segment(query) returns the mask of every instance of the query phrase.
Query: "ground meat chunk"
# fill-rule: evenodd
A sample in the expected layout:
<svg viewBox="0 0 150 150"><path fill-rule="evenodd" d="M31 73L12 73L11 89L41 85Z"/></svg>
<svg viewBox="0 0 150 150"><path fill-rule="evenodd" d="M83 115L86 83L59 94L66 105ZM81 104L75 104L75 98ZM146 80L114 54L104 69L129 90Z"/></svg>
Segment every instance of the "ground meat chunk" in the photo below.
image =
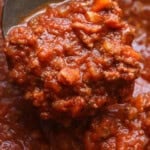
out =
<svg viewBox="0 0 150 150"><path fill-rule="evenodd" d="M144 68L142 72L142 77L146 80L150 81L150 64L149 59L150 61L150 56L144 59Z"/></svg>
<svg viewBox="0 0 150 150"><path fill-rule="evenodd" d="M58 81L64 84L68 85L72 85L79 81L80 79L80 73L78 69L65 68L61 70L60 71L58 75Z"/></svg>
<svg viewBox="0 0 150 150"><path fill-rule="evenodd" d="M42 118L47 119L54 119L58 120L77 118L94 115L104 104L108 104L116 102L122 98L126 99L132 92L127 92L124 95L125 88L132 90L134 79L138 77L140 68L139 63L141 55L134 51L130 45L133 31L127 23L122 20L121 11L116 2L111 0L94 1L72 0L60 5L50 6L42 13L32 18L26 23L13 28L8 35L5 44L5 53L8 59L9 69L10 70L9 74L12 81L20 85L23 89L25 94L25 98L31 101L38 109Z"/></svg>

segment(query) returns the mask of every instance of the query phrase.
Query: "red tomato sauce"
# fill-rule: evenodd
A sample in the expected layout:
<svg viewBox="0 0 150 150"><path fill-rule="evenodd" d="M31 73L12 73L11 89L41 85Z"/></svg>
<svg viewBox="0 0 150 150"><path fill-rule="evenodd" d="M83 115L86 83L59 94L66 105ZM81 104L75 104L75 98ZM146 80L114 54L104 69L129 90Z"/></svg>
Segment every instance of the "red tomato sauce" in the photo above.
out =
<svg viewBox="0 0 150 150"><path fill-rule="evenodd" d="M150 23L149 19L150 13L150 2L147 0L121 0L118 5L116 1L109 0L97 1L80 0L74 1L72 0L62 5L48 6L44 12L32 18L26 23L13 28L9 33L6 39L0 38L0 149L23 150L21 149L34 150L115 150L133 150L150 150L150 54ZM1 8L3 3L1 2Z"/></svg>

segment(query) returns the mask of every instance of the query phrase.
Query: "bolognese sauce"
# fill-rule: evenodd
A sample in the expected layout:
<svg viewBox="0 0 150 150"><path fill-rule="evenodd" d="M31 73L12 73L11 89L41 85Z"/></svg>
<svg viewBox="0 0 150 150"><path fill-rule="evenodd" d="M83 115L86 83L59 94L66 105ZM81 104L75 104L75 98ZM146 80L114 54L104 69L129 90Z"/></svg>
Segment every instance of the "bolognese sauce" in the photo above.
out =
<svg viewBox="0 0 150 150"><path fill-rule="evenodd" d="M15 27L10 30L4 42L1 36L0 69L0 134L0 149L20 150L25 149L34 150L38 149L43 150L103 150L125 150L129 149L138 150L150 150L150 95L149 62L150 58L149 47L149 26L150 2L147 0L123 0L119 1L111 0L70 0L63 3L54 5L47 6L43 12L31 18L27 21ZM7 60L7 64L3 52L4 50Z"/></svg>
<svg viewBox="0 0 150 150"><path fill-rule="evenodd" d="M80 0L76 1L72 0L60 5L50 6L42 13L28 21L24 24L16 27L9 31L6 42L5 53L9 61L10 78L16 83L20 84L24 88L25 94L25 99L31 100L34 106L35 106L39 109L41 118L48 119L55 119L57 120L65 118L78 118L93 115L105 104L113 103L125 98L132 93L124 90L128 88L131 92L134 79L137 78L140 69L139 64L141 57L130 45L134 31L126 22L122 20L122 12L118 5L115 1L108 0L104 1L86 1Z"/></svg>

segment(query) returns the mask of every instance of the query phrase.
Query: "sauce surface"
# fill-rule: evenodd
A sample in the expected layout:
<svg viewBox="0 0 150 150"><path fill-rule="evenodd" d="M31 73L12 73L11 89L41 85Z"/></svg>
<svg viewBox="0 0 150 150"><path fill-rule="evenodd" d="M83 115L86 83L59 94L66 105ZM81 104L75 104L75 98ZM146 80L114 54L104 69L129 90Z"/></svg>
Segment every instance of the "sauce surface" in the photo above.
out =
<svg viewBox="0 0 150 150"><path fill-rule="evenodd" d="M49 149L56 150L98 150L102 149L107 150L124 150L128 149L139 150L150 150L150 92L150 70L150 44L149 37L150 31L149 26L150 2L147 0L135 1L129 0L121 0L119 2L124 11L124 16L127 21L134 26L136 30L135 34L135 38L132 44L133 48L142 54L143 58L142 62L143 68L139 77L134 84L134 80L138 75L138 68L134 57L136 53L128 46L129 50L134 52L134 56L130 55L132 59L128 63L128 59L119 59L119 64L123 64L130 63L127 68L131 66L135 72L130 77L130 69L125 75L118 71L119 76L106 75L106 74L96 73L94 69L98 63L92 64L95 60L94 53L98 54L97 50L102 44L95 46L95 30L101 30L92 19L92 27L88 23L81 9L81 16L75 15L75 17L64 20L56 17L55 21L49 20L53 27L50 27L50 33L56 35L55 44L51 46L51 42L48 42L52 37L43 32L40 37L40 28L36 27L41 25L42 20L46 16L39 17L40 23L35 19L31 20L29 24L39 37L36 50L48 52L46 47L51 47L55 48L55 54L43 54L39 56L42 65L39 71L36 67L34 74L39 77L39 72L44 72L49 67L54 68L49 71L56 77L58 73L58 78L53 78L52 83L47 81L52 79L43 78L45 83L53 94L52 97L59 96L55 99L51 99L56 103L52 105L49 104L48 108L54 106L53 110L47 111L43 116L43 111L48 110L38 101L41 96L39 90L41 83L35 81L31 89L25 85L26 77L22 75L22 69L18 71L21 75L14 78L14 74L11 74L11 78L17 83L22 85L26 88L21 90L16 85L9 82L8 72L8 68L4 54L3 40L1 36L0 71L0 149L23 150L21 149L34 150L38 149L45 150ZM115 23L108 23L108 28L101 36L104 41L113 41L111 46L117 45L118 47L129 45L132 39L133 33L128 25L120 28L120 21L118 25L117 19ZM28 42L32 45L34 38L27 38L31 36L31 30L24 30L24 27L20 27L16 32L15 28L12 32L11 40L17 45ZM113 66L110 60L110 66L105 67L105 62L101 59L102 71L103 73L109 70L111 74L117 67L111 67ZM67 46L62 42L69 39L76 42L67 41L74 44L71 48L66 48L65 54L60 51L62 46ZM93 102L89 108L85 103L81 103L81 98L85 99L85 93L90 94L90 87L93 93L86 98L86 100ZM113 59L115 63L118 55L109 57L110 53L102 50L101 55L107 59ZM72 32L70 28L70 19L74 19L80 23L74 25L76 36ZM80 79L79 86L78 84L79 74L85 75L88 82ZM41 121L36 111L38 108L42 118L47 119L49 118L53 120ZM85 56L86 52L92 61L87 65ZM66 66L62 66L64 60L67 61L68 56L72 58ZM29 68L35 66L37 62L29 60ZM57 13L48 7L47 13L52 14ZM54 58L48 66L44 65L53 56ZM119 8L115 4L113 16ZM66 31L70 33L65 37L60 37ZM29 95L28 91L32 91L36 87L37 91ZM22 46L26 51L30 50L28 46ZM65 11L62 6L57 10ZM14 47L10 47L10 52L14 51ZM101 99L96 102L95 97L96 96ZM78 6L77 10L82 7L76 4L72 6ZM111 31L115 24L116 31ZM30 101L23 100L30 96ZM31 101L37 108L32 108ZM34 76L27 81L35 80ZM95 6L94 11L101 8ZM124 34L125 29L131 31ZM11 68L10 63L8 59L9 69ZM19 38L16 36L20 30ZM23 96L27 89L26 97ZM105 42L104 47L109 46ZM82 65L87 67L81 69ZM40 89L45 90L42 85ZM81 41L78 41L79 34ZM127 56L124 52L122 56ZM68 91L70 91L70 95L68 97ZM98 79L102 82L97 83ZM96 22L98 17L95 13L96 17ZM124 36L123 40L119 38ZM68 76L69 73L74 76ZM98 77L100 74L104 77ZM17 48L22 49L19 45ZM107 19L103 18L107 23ZM34 53L32 54L36 60ZM83 107L85 109L82 114ZM78 58L83 58L83 61ZM86 72L90 73L87 76ZM60 91L57 90L60 86ZM69 104L66 104L66 99ZM120 13L117 12L118 17ZM91 36L88 35L90 31ZM46 21L45 29L47 24ZM47 41L44 43L40 42Z"/></svg>
<svg viewBox="0 0 150 150"><path fill-rule="evenodd" d="M25 94L25 99L32 101L33 105L39 109L41 118L45 119L66 120L70 120L78 118L85 118L85 116L92 116L96 114L104 104L108 105L119 101L126 98L131 95L134 79L138 77L140 69L140 65L141 56L130 46L134 32L134 31L126 22L122 20L122 12L115 1L97 2L99 1L84 1L80 0L76 1L73 0L57 6L50 6L42 13L32 18L24 24L16 27L9 31L6 41L5 53L8 60L10 80L22 86Z"/></svg>

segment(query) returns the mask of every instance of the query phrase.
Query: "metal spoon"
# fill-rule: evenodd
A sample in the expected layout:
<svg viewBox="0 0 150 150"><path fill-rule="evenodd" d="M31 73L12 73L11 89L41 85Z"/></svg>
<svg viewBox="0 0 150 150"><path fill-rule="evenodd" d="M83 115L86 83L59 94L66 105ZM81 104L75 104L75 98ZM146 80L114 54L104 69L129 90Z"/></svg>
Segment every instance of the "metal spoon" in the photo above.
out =
<svg viewBox="0 0 150 150"><path fill-rule="evenodd" d="M55 3L62 2L62 0L5 0L3 11L2 25L2 29L4 37L5 37L9 29L14 26L18 24L21 20L22 19L29 15L29 13L30 15L32 11L41 6L43 6L48 3Z"/></svg>

